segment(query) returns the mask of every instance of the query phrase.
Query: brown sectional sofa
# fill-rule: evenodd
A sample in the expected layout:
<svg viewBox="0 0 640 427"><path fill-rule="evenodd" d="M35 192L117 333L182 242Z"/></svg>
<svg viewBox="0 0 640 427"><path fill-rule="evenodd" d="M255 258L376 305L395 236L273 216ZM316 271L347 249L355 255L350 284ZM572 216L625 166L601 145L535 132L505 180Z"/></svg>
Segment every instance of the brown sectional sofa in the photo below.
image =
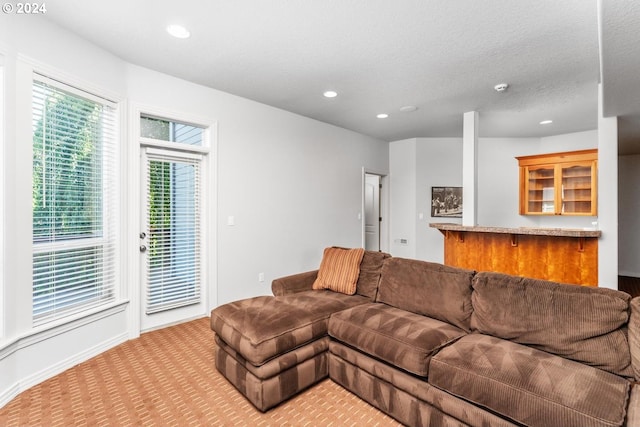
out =
<svg viewBox="0 0 640 427"><path fill-rule="evenodd" d="M219 306L211 312L211 324L217 344L216 368L259 409L264 411L328 376L333 380L406 425L457 426L463 425L494 426L631 426L640 425L640 395L635 383L640 377L640 298L631 300L628 294L608 289L568 285L489 272L475 272L422 261L394 258L382 253L364 252L355 296L324 290L310 290L318 271L298 274L275 280L272 285L274 296L253 298Z"/></svg>

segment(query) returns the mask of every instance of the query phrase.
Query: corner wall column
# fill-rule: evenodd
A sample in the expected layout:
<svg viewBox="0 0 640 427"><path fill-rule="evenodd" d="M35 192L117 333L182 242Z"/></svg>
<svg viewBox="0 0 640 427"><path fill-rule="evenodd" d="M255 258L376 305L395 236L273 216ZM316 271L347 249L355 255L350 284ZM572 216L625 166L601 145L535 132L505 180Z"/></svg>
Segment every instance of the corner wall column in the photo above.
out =
<svg viewBox="0 0 640 427"><path fill-rule="evenodd" d="M478 123L479 119L477 111L472 111L464 113L463 120L463 213L462 224L465 226L473 226L477 225L477 177Z"/></svg>

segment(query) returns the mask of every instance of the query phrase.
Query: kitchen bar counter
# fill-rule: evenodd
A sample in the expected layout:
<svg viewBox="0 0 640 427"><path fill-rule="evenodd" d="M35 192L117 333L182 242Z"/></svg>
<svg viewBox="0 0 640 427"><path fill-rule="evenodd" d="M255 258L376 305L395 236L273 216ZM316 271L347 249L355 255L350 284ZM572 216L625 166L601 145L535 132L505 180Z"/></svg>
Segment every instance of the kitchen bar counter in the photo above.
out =
<svg viewBox="0 0 640 427"><path fill-rule="evenodd" d="M449 223L431 223L430 227L437 229L444 235L444 264L479 271L493 271L566 283L593 286L598 285L598 238L602 235L599 230L547 228L533 228L527 227L513 228L474 226L465 226Z"/></svg>
<svg viewBox="0 0 640 427"><path fill-rule="evenodd" d="M500 227L478 226L467 226L451 223L430 223L430 227L438 229L442 232L447 231L463 231L504 234L527 235L549 236L570 237L583 237L596 238L601 236L601 231L598 230L550 228L542 228L524 227L512 228Z"/></svg>

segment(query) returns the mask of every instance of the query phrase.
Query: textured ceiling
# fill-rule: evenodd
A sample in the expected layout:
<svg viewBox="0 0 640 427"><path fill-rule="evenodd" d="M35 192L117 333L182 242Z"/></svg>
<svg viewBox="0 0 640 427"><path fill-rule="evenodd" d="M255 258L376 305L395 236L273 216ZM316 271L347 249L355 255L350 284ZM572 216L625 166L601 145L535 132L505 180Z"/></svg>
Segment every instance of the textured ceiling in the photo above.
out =
<svg viewBox="0 0 640 427"><path fill-rule="evenodd" d="M618 126L619 130L619 151L624 154L635 153L640 153L640 0L608 0L602 2L602 70L603 96L603 108L605 116L619 116Z"/></svg>
<svg viewBox="0 0 640 427"><path fill-rule="evenodd" d="M596 0L537 0L533 1L479 0L283 0L261 1L204 0L111 1L58 0L47 9L47 18L100 46L126 61L385 140L396 140L413 137L462 136L462 113L474 110L480 113L480 136L546 136L597 128L597 86L600 76ZM187 40L172 39L164 30L169 23L183 23L193 35ZM340 92L336 99L324 99L321 93L329 88ZM497 93L492 88L503 81L511 85L505 93ZM398 108L409 104L419 108L413 113L401 113ZM626 37L624 28L609 37L614 41ZM554 119L554 123L545 127L538 124L543 119ZM381 111L391 115L385 120L375 118ZM632 119L634 107L621 110ZM616 25L616 13L612 12L610 25ZM614 99L608 109L616 112Z"/></svg>

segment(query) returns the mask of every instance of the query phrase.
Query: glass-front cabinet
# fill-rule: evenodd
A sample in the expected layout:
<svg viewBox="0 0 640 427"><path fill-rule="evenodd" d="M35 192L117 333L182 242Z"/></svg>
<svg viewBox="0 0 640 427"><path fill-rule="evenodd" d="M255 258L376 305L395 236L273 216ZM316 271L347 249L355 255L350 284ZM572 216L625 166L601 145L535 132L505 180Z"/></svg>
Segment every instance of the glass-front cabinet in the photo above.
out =
<svg viewBox="0 0 640 427"><path fill-rule="evenodd" d="M597 215L597 149L572 152L556 153L518 157L520 173L520 215Z"/></svg>

